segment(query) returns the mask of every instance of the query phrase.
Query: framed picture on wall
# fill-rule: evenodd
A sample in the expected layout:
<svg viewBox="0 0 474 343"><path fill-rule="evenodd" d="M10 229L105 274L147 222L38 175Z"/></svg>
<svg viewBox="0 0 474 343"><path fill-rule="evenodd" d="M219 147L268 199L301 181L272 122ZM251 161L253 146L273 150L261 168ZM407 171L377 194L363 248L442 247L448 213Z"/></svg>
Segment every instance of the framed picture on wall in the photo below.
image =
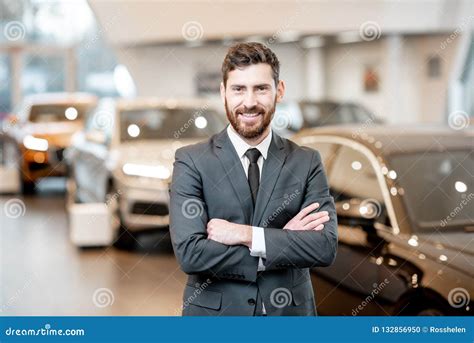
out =
<svg viewBox="0 0 474 343"><path fill-rule="evenodd" d="M373 66L367 66L365 67L363 79L364 87L365 92L378 92L379 88L379 85L380 81L378 73L375 67Z"/></svg>

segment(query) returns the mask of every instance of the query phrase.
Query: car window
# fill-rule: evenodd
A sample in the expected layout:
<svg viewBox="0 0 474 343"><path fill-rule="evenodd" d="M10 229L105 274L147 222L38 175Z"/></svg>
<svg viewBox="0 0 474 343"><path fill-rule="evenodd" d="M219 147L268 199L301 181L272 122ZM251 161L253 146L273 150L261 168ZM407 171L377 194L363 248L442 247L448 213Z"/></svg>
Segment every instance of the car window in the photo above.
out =
<svg viewBox="0 0 474 343"><path fill-rule="evenodd" d="M350 105L349 105L353 115L356 123L367 123L374 122L375 120L374 116L364 108L359 106L353 105L354 104Z"/></svg>
<svg viewBox="0 0 474 343"><path fill-rule="evenodd" d="M139 109L124 110L119 113L120 123L120 141L130 141L154 139L203 139L209 137L225 128L225 123L222 116L214 110L207 108L164 108L155 107Z"/></svg>
<svg viewBox="0 0 474 343"><path fill-rule="evenodd" d="M325 168L325 170L328 175L331 171L331 166L335 156L336 156L336 144L323 142L320 142L310 145L319 152L321 156L321 159Z"/></svg>
<svg viewBox="0 0 474 343"><path fill-rule="evenodd" d="M474 169L474 150L464 149L466 150L451 150L440 152L428 152L424 151L399 153L389 157L390 164L396 173L395 180L404 190L403 200L406 204L407 210L411 220L416 230L446 230L466 227L472 224L474 209L474 195L472 191L474 184L472 173Z"/></svg>
<svg viewBox="0 0 474 343"><path fill-rule="evenodd" d="M381 204L383 203L382 191L374 169L365 155L358 151L346 146L341 146L335 158L331 167L331 172L328 177L330 186L336 201L354 198L361 199L374 199Z"/></svg>
<svg viewBox="0 0 474 343"><path fill-rule="evenodd" d="M90 104L82 103L71 103L69 104L49 104L33 105L30 110L29 120L33 122L44 123L55 122L59 122L78 121L83 120L84 115L90 107Z"/></svg>

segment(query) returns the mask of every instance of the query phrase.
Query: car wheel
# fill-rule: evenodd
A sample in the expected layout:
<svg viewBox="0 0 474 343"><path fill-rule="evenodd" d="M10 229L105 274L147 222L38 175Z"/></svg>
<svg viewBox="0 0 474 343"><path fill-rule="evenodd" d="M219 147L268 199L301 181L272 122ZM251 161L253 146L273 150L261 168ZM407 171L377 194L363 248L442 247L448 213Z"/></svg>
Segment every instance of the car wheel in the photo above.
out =
<svg viewBox="0 0 474 343"><path fill-rule="evenodd" d="M22 179L21 181L22 189L22 193L25 194L34 194L36 190L36 185L34 181L27 181Z"/></svg>
<svg viewBox="0 0 474 343"><path fill-rule="evenodd" d="M420 310L417 314L416 312L416 316L442 316L446 315L442 312L442 310L435 308L427 308Z"/></svg>
<svg viewBox="0 0 474 343"><path fill-rule="evenodd" d="M397 309L394 315L409 316L444 316L448 314L446 309L443 305L442 301L433 297L421 297L413 299L408 304L404 302L403 310L400 313Z"/></svg>

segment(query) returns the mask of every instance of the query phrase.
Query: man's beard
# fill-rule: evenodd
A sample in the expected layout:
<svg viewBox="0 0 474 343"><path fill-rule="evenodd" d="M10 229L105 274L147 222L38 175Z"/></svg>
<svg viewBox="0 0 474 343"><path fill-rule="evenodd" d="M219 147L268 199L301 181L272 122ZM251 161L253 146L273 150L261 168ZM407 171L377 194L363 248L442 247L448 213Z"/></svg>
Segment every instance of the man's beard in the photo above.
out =
<svg viewBox="0 0 474 343"><path fill-rule="evenodd" d="M266 130L271 123L276 106L276 96L273 106L267 111L262 107L258 105L253 107L249 108L242 106L238 108L233 112L228 108L227 99L225 99L225 108L227 117L234 130L241 136L247 139L254 139L260 137ZM251 126L241 122L240 117L240 113L259 113L259 115L263 116L263 120Z"/></svg>

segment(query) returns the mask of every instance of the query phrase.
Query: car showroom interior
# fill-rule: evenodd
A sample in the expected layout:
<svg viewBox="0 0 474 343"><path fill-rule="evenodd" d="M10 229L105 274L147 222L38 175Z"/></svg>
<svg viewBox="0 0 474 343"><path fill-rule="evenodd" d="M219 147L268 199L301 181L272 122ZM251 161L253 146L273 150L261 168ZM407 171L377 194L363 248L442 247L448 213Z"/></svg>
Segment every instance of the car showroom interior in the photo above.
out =
<svg viewBox="0 0 474 343"><path fill-rule="evenodd" d="M15 316L182 316L183 292L190 282L175 254L170 229L170 188L177 149L209 140L230 125L221 93L223 57L237 43L258 42L270 48L278 57L286 94L276 105L270 125L272 134L319 152L337 215L338 250L333 264L309 269L318 316L472 316L474 300L474 2L470 0L200 1L0 0L0 315ZM294 208L290 188L283 186L273 199L283 204L278 220L291 219ZM301 299L288 293L296 307Z"/></svg>

